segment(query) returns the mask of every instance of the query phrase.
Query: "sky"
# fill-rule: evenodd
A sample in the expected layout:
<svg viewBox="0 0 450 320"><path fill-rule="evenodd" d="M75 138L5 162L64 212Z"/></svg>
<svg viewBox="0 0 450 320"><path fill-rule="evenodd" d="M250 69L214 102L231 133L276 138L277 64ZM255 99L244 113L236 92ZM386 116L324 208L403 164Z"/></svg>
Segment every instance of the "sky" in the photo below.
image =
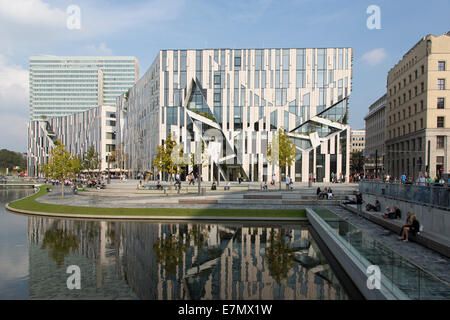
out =
<svg viewBox="0 0 450 320"><path fill-rule="evenodd" d="M368 107L386 92L386 79L388 71L423 37L429 34L439 35L450 31L450 1L446 0L387 0L383 1L349 0L144 0L63 0L57 1L35 0L0 0L0 148L26 153L27 143L26 125L29 118L29 96L28 79L29 57L35 55L118 55L135 56L139 59L140 77L148 69L160 49L253 48L352 47L354 51L353 64L353 90L350 97L350 114L349 123L353 129L364 128L364 118L368 111ZM70 5L79 7L79 28L72 28L74 15ZM379 7L379 20L374 20L374 12L369 7L374 5Z"/></svg>

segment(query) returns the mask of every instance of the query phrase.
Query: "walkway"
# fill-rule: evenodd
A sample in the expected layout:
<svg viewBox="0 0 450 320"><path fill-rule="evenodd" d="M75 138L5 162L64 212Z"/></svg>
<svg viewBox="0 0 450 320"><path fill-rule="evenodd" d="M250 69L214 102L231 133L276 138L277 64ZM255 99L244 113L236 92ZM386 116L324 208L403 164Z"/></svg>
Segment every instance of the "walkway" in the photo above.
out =
<svg viewBox="0 0 450 320"><path fill-rule="evenodd" d="M427 270L439 278L450 283L450 259L438 253L413 242L406 243L402 241L398 240L398 235L376 224L371 222L364 218L360 217L353 213L339 206L335 206L331 207L327 207L327 209L332 211L339 216L362 230L391 249L420 267Z"/></svg>

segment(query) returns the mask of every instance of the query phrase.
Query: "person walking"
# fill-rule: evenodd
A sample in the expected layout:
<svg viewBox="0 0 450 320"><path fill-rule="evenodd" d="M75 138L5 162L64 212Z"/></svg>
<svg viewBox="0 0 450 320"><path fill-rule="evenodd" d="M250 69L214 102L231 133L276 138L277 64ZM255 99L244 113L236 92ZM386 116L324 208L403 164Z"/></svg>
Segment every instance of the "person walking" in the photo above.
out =
<svg viewBox="0 0 450 320"><path fill-rule="evenodd" d="M289 190L290 182L291 182L290 179L289 175L286 175L286 190Z"/></svg>
<svg viewBox="0 0 450 320"><path fill-rule="evenodd" d="M360 192L359 191L356 195L356 200L357 206L358 216L362 216L362 206L363 202L362 193Z"/></svg>

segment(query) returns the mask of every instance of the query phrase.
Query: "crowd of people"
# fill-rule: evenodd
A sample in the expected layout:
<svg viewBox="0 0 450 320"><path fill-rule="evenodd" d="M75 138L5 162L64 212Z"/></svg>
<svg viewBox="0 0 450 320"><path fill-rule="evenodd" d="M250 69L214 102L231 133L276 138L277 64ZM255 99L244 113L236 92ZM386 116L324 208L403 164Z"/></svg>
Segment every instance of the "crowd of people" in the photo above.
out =
<svg viewBox="0 0 450 320"><path fill-rule="evenodd" d="M405 225L403 223L399 236L399 240L402 240L408 243L410 234L415 235L420 231L420 223L416 216L410 212L407 212ZM388 205L382 215L383 218L388 219L396 220L402 218L402 213L398 206L394 205L391 209ZM368 203L366 205L366 211L381 212L381 203L376 199L374 204ZM363 202L361 193L357 191L355 200L350 202L358 204L358 215L362 215L361 206Z"/></svg>
<svg viewBox="0 0 450 320"><path fill-rule="evenodd" d="M333 199L333 193L331 187L325 187L324 190L321 190L321 189L319 186L316 191L317 197L320 199Z"/></svg>

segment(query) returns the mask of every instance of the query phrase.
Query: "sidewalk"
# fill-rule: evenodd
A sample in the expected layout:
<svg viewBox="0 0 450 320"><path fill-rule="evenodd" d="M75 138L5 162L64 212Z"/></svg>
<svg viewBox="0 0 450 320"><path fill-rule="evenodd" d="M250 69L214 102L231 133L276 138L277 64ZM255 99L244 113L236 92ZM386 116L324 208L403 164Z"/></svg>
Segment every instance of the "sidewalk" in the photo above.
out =
<svg viewBox="0 0 450 320"><path fill-rule="evenodd" d="M398 240L398 235L364 218L360 217L344 208L337 206L335 207L328 207L327 209L332 211L339 216L362 230L388 247L402 256L408 259L415 264L429 271L439 278L450 283L450 259L434 251L424 247L422 245L412 242L405 243L405 242Z"/></svg>

